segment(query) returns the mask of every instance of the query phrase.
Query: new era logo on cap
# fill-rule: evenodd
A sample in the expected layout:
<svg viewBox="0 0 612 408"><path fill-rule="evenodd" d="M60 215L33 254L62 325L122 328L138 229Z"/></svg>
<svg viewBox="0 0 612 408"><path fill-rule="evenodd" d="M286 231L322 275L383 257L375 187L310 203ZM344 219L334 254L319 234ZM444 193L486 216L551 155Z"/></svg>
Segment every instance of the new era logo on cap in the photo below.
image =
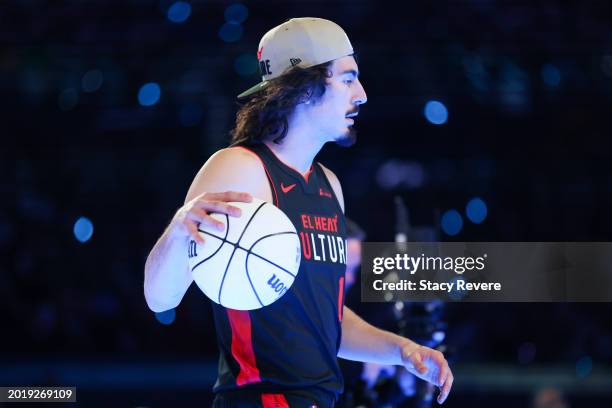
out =
<svg viewBox="0 0 612 408"><path fill-rule="evenodd" d="M290 60L291 66L295 66L299 64L301 61L301 59L299 58L290 58Z"/></svg>

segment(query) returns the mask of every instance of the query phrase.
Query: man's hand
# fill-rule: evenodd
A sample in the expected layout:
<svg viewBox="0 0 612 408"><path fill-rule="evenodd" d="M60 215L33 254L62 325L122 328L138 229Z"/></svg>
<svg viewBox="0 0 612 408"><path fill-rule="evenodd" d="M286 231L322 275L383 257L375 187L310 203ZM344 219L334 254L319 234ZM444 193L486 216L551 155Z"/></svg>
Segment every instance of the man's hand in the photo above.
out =
<svg viewBox="0 0 612 408"><path fill-rule="evenodd" d="M177 212L172 220L173 232L180 235L189 236L198 243L203 244L204 240L198 232L198 226L201 224L215 229L224 230L224 224L209 215L211 212L227 214L234 217L240 217L242 211L237 207L227 204L227 202L252 202L252 194L240 192L228 191L219 193L203 193L183 205Z"/></svg>
<svg viewBox="0 0 612 408"><path fill-rule="evenodd" d="M417 344L412 341L403 345L400 350L402 363L408 371L420 378L439 387L440 393L437 399L438 403L442 404L448 396L451 389L454 378L447 361L442 353L436 350L423 346Z"/></svg>

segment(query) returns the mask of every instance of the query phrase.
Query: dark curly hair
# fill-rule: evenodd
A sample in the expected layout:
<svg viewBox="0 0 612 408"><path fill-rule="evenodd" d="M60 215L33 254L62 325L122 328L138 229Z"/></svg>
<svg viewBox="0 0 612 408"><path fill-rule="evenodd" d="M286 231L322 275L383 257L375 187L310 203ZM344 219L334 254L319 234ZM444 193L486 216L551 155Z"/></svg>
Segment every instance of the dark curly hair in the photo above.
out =
<svg viewBox="0 0 612 408"><path fill-rule="evenodd" d="M255 94L239 108L236 117L235 127L231 132L231 146L258 143L268 140L272 140L276 143L281 143L288 131L288 119L297 105L306 101L316 102L324 95L328 79L332 76L330 68L331 62L322 64L307 68L294 67L282 75L270 81L264 89Z"/></svg>

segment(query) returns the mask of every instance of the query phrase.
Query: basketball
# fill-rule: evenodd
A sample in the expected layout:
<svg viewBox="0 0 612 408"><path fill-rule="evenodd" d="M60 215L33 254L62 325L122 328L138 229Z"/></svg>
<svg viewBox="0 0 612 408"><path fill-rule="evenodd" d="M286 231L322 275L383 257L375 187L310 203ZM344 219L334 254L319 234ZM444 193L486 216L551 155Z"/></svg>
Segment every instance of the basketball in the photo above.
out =
<svg viewBox="0 0 612 408"><path fill-rule="evenodd" d="M293 224L283 212L272 204L255 198L249 203L231 201L231 205L241 208L242 212L241 217L232 217L225 214L211 213L212 217L223 222L225 226L224 231L200 225L198 229L205 242L201 245L194 240L190 241L188 251L189 266L198 287L213 301L227 308L238 310L254 310L268 305L276 301L288 291L297 275L301 259L299 238Z"/></svg>

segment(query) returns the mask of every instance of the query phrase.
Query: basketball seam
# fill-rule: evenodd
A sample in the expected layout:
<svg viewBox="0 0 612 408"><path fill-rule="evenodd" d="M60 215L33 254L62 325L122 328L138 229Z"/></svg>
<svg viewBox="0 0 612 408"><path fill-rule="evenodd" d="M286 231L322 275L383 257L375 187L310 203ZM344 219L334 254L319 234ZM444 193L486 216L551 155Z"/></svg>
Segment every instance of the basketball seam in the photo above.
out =
<svg viewBox="0 0 612 408"><path fill-rule="evenodd" d="M247 255L245 262L245 268L247 271L247 277L252 288L259 302L264 306L259 297L252 283L248 269L248 257L252 255L272 265L291 276L295 279L296 275L290 272L286 269L281 266L258 254L252 251L252 248L260 241L265 238L278 235L289 234L293 234L297 236L297 233L293 231L285 231L267 235L262 237L258 240L248 249L245 248L239 245L226 240L226 239L216 235L202 230L198 230L201 232L216 238L222 240L221 246L211 255L204 260L200 262L192 268L192 271L202 263L211 258L220 250L225 243L226 243L232 246L237 250L239 249L245 251Z"/></svg>
<svg viewBox="0 0 612 408"><path fill-rule="evenodd" d="M285 272L295 278L296 276L283 267L256 253L252 251L253 247L259 242L264 239L274 236L288 234L295 234L297 237L297 233L292 231L288 231L284 232L281 232L269 234L260 238L251 245L251 247L247 250L243 248L247 253L247 260L249 255L253 255L269 263Z"/></svg>
<svg viewBox="0 0 612 408"><path fill-rule="evenodd" d="M245 266L247 278L252 289L257 299L263 308L264 305L262 301L261 301L255 288L251 280L248 265L249 253L247 250L247 255L245 258Z"/></svg>
<svg viewBox="0 0 612 408"><path fill-rule="evenodd" d="M247 252L247 256L250 255L256 256L258 258L267 262L276 267L295 278L298 275L295 275L290 272L281 266L254 252L250 252L241 247L238 249L241 249ZM292 233L294 232L289 232Z"/></svg>
<svg viewBox="0 0 612 408"><path fill-rule="evenodd" d="M224 238L219 237L212 234L209 234L205 231L199 229L199 226L198 228L198 232L201 232L215 237L222 240L221 244L214 253L209 256L196 264L196 265L191 268L191 272L193 273L193 272L197 267L211 258L217 254L221 249L226 242L228 242L226 238L228 237L230 227L229 218L227 214L225 214L226 220L226 224L227 226L225 236Z"/></svg>
<svg viewBox="0 0 612 408"><path fill-rule="evenodd" d="M231 254L225 269L221 282L218 294L218 303L221 304L220 298L221 298L222 291L227 273L232 260L235 253L240 242L245 233L254 217L259 211L259 210L268 203L264 202L252 213L244 228L235 245L234 249Z"/></svg>
<svg viewBox="0 0 612 408"><path fill-rule="evenodd" d="M239 244L231 242L222 237L219 236L202 230L197 230L205 234L223 241L223 243L226 243L233 246L237 249L240 249L248 253L248 252L252 252L252 254L262 259L266 259L256 253L251 251L251 249L248 249L239 245ZM297 232L291 231L282 231L284 232L280 232L268 235L267 237L274 235L289 234L293 234L298 235ZM207 259L211 258L209 256ZM281 268L283 267L278 266ZM253 244L251 247L252 248Z"/></svg>
<svg viewBox="0 0 612 408"><path fill-rule="evenodd" d="M247 253L245 260L245 268L247 277L251 287L257 299L263 308L264 305L262 301L261 301L255 288L250 277L250 275L248 263L249 257L251 254L256 256L261 259L275 266L279 269L289 274L295 279L295 275L292 274L288 271L280 266L269 260L252 252L252 248L259 242L264 239L274 236L286 234L293 234L298 235L292 231L287 231L289 232L284 232L269 234L260 238L252 244L248 251L243 248Z"/></svg>

